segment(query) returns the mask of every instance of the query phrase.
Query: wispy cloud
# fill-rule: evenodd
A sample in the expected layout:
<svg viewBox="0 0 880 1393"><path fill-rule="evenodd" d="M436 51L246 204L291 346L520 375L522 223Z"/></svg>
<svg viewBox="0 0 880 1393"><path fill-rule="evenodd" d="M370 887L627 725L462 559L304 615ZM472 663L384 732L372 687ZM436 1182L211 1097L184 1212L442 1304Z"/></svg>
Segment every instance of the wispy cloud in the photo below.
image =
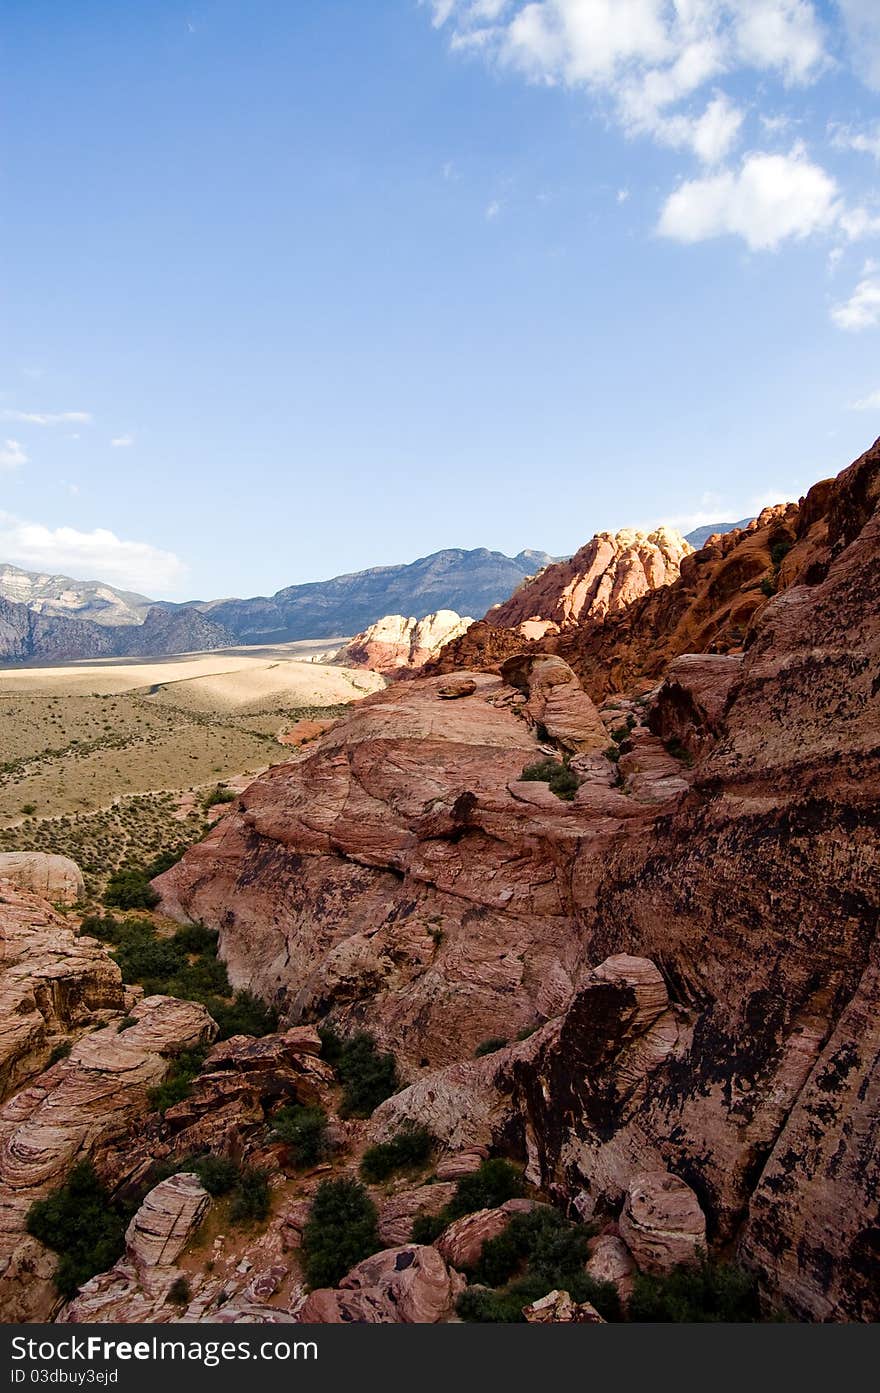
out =
<svg viewBox="0 0 880 1393"><path fill-rule="evenodd" d="M880 326L880 265L870 259L864 266L862 277L852 294L847 300L832 307L831 316L834 323L841 329L856 332Z"/></svg>
<svg viewBox="0 0 880 1393"><path fill-rule="evenodd" d="M91 413L80 411L48 412L27 411L7 408L0 411L0 420L44 427L66 424L90 424L93 419Z"/></svg>
<svg viewBox="0 0 880 1393"><path fill-rule="evenodd" d="M105 580L111 583L152 593L166 592L179 584L186 574L186 567L176 555L147 543L122 539L109 530L100 527L88 532L65 526L53 528L0 512L0 555L26 568L73 574L76 578Z"/></svg>
<svg viewBox="0 0 880 1393"><path fill-rule="evenodd" d="M864 397L853 401L849 406L849 410L860 411L869 411L873 410L880 411L880 387L875 391L870 393Z"/></svg>
<svg viewBox="0 0 880 1393"><path fill-rule="evenodd" d="M501 205L499 201L493 200L488 205L485 210L485 219L491 221L497 218L501 210Z"/></svg>
<svg viewBox="0 0 880 1393"><path fill-rule="evenodd" d="M111 447L116 448L127 448L133 446L135 439L133 435L128 433L115 437L113 437L110 442Z"/></svg>
<svg viewBox="0 0 880 1393"><path fill-rule="evenodd" d="M0 444L0 469L9 470L14 469L28 462L28 456L18 440L8 438Z"/></svg>

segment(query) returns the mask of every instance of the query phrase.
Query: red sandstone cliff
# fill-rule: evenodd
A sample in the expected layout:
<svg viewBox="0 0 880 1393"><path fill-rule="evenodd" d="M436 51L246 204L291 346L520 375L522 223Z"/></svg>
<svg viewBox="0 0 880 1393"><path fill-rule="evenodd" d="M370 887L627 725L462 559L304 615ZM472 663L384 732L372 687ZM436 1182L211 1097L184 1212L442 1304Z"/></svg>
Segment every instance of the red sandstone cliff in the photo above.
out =
<svg viewBox="0 0 880 1393"><path fill-rule="evenodd" d="M768 1296L809 1319L878 1319L878 1303L878 949L880 785L880 441L837 479L684 560L681 578L598 625L577 626L541 643L569 662L592 694L648 687L676 663L654 701L599 713L619 740L617 763L608 759L596 711L559 664L548 693L541 665L519 664L517 684L475 672L472 695L442 701L442 678L404 683L363 703L303 760L271 770L246 791L238 808L158 882L166 911L217 926L232 980L282 1004L292 1020L330 1016L344 1028L365 1023L397 1054L412 1086L384 1106L386 1120L417 1115L451 1146L503 1144L527 1156L531 1176L581 1212L616 1212L645 1169L687 1180L707 1216L709 1245L733 1245L760 1273ZM551 698L582 723L573 766L581 783L571 802L520 776L524 766L562 743L543 714ZM503 659L523 640L484 624L444 653L444 669L468 652ZM537 1034L484 1061L470 1059L479 1040L537 1026Z"/></svg>

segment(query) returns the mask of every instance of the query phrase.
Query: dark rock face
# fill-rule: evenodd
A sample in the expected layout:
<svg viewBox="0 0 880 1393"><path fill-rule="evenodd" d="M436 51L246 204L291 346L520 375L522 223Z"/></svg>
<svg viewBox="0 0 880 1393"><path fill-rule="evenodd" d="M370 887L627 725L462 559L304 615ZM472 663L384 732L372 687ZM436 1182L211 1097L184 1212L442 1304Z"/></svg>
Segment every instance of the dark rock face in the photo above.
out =
<svg viewBox="0 0 880 1393"><path fill-rule="evenodd" d="M450 548L406 565L378 567L324 581L288 587L269 597L215 601L199 606L206 615L234 633L244 643L279 642L359 633L384 615L397 614L422 616L445 608L463 614L478 614L506 598L523 580L553 559L542 552L524 551L513 558L482 548L471 551Z"/></svg>

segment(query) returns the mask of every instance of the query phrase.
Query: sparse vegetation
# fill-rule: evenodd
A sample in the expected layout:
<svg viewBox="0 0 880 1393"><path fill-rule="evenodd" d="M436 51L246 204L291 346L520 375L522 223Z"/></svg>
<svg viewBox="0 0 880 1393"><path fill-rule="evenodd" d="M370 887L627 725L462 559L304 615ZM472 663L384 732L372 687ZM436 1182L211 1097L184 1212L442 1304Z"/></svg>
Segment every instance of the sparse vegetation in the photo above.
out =
<svg viewBox="0 0 880 1393"><path fill-rule="evenodd" d="M45 1198L35 1201L27 1213L26 1231L60 1255L53 1282L61 1295L69 1298L91 1277L112 1267L124 1250L124 1235L128 1216L115 1205L90 1162L80 1162L71 1172L66 1182Z"/></svg>
<svg viewBox="0 0 880 1393"><path fill-rule="evenodd" d="M360 1168L361 1174L366 1181L373 1183L380 1182L402 1170L411 1170L424 1165L431 1155L434 1139L428 1128L411 1123L403 1127L391 1141L372 1146L364 1152Z"/></svg>
<svg viewBox="0 0 880 1393"><path fill-rule="evenodd" d="M447 1226L455 1220L483 1208L497 1208L508 1200L522 1195L524 1188L522 1172L510 1162L502 1158L491 1158L483 1161L477 1171L459 1180L452 1201L437 1215L423 1214L416 1217L412 1229L411 1242L431 1244Z"/></svg>
<svg viewBox="0 0 880 1393"><path fill-rule="evenodd" d="M186 1277L182 1275L175 1279L168 1290L167 1301L172 1304L182 1307L188 1305L191 1299L191 1291L189 1282Z"/></svg>
<svg viewBox="0 0 880 1393"><path fill-rule="evenodd" d="M474 1051L474 1056L477 1058L485 1056L495 1052L504 1047L508 1044L508 1039L501 1037L492 1037L483 1041L477 1045Z"/></svg>
<svg viewBox="0 0 880 1393"><path fill-rule="evenodd" d="M230 1219L236 1223L263 1221L268 1216L270 1207L270 1195L268 1181L268 1171L248 1166L242 1166L231 1196Z"/></svg>
<svg viewBox="0 0 880 1393"><path fill-rule="evenodd" d="M65 1058L69 1056L72 1048L72 1040L66 1039L55 1045L50 1055L46 1067L50 1067Z"/></svg>
<svg viewBox="0 0 880 1393"><path fill-rule="evenodd" d="M314 1166L324 1158L329 1149L326 1114L320 1106L284 1106L272 1119L273 1133L284 1142L291 1162L298 1167Z"/></svg>
<svg viewBox="0 0 880 1393"><path fill-rule="evenodd" d="M151 886L144 870L136 867L128 867L115 872L110 876L104 896L104 901L107 906L126 910L137 909L152 909L159 901L159 894Z"/></svg>
<svg viewBox="0 0 880 1393"><path fill-rule="evenodd" d="M515 1215L505 1231L484 1245L479 1264L471 1275L475 1285L462 1294L456 1310L468 1321L513 1323L523 1321L522 1307L555 1289L566 1290L576 1302L590 1301L607 1321L620 1319L619 1301L614 1285L595 1281L584 1271L590 1229L570 1223L557 1210L542 1205L527 1214Z"/></svg>
<svg viewBox="0 0 880 1393"><path fill-rule="evenodd" d="M227 804L233 802L238 795L235 791L221 784L219 784L205 794L202 800L202 805L206 811L210 810L214 806Z"/></svg>
<svg viewBox="0 0 880 1393"><path fill-rule="evenodd" d="M184 1100L189 1096L193 1082L200 1071L206 1054L206 1049L201 1048L183 1051L176 1056L164 1081L155 1088L150 1090L148 1095L150 1106L164 1115L167 1109Z"/></svg>
<svg viewBox="0 0 880 1393"><path fill-rule="evenodd" d="M378 1051L374 1037L366 1032L359 1032L348 1039L343 1039L331 1028L322 1028L320 1032L323 1057L334 1069L344 1088L339 1110L342 1117L368 1117L380 1103L397 1091L400 1086L393 1054Z"/></svg>
<svg viewBox="0 0 880 1393"><path fill-rule="evenodd" d="M729 1323L756 1322L761 1320L756 1277L735 1265L716 1262L705 1256L698 1266L677 1268L665 1278L641 1274L637 1276L629 1310L629 1316L632 1321L688 1323L721 1322Z"/></svg>
<svg viewBox="0 0 880 1393"><path fill-rule="evenodd" d="M521 780L547 783L551 791L564 801L570 801L579 787L579 780L565 761L561 763L554 759L546 759L524 766L520 776Z"/></svg>
<svg viewBox="0 0 880 1393"><path fill-rule="evenodd" d="M335 1286L350 1269L380 1248L376 1208L364 1186L357 1180L342 1178L323 1180L318 1188L302 1238L303 1271L307 1282L311 1289Z"/></svg>

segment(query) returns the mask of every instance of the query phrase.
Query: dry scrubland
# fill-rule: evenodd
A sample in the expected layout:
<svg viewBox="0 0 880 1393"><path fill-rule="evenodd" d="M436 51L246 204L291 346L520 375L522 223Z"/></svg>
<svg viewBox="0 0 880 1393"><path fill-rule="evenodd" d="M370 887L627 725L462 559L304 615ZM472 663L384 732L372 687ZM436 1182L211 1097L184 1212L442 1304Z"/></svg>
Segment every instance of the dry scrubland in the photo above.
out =
<svg viewBox="0 0 880 1393"><path fill-rule="evenodd" d="M303 662L303 650L314 651L314 645L290 644L275 649L241 650L144 662L103 662L42 668L0 670L0 850L47 850L73 856L93 883L127 860L143 861L202 834L207 823L200 795L232 778L238 780L291 755L277 740L302 714L340 714L347 704L384 684L375 674Z"/></svg>

